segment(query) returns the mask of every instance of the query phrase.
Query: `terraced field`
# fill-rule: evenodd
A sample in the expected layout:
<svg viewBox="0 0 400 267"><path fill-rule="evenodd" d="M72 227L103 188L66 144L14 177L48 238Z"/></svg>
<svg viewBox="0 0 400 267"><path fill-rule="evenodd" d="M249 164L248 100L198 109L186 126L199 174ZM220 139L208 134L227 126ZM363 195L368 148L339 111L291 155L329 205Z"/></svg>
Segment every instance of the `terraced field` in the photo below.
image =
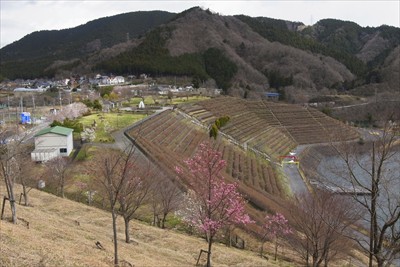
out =
<svg viewBox="0 0 400 267"><path fill-rule="evenodd" d="M178 165L182 165L182 161L193 155L197 147L201 142L209 140L208 133L205 128L195 125L179 111L168 110L154 116L131 129L128 133L135 141L135 142L145 154L165 170L169 170L169 175L175 178L174 167ZM231 181L239 181L241 192L246 195L252 204L263 210L269 209L278 203L280 198L284 198L287 192L285 188L286 185L277 177L276 172L271 164L267 161L259 158L251 152L246 151L221 138L213 142L214 148L221 152L227 163L225 171L225 177ZM253 216L257 217L262 215L253 210Z"/></svg>
<svg viewBox="0 0 400 267"><path fill-rule="evenodd" d="M217 118L223 116L229 116L231 119L227 125L221 129L223 133L229 136L244 147L251 148L262 153L266 153L274 160L278 160L280 155L285 155L296 146L300 144L307 144L322 143L340 140L355 140L358 136L357 131L342 123L325 115L317 110L296 105L283 104L261 100L255 100L251 101L229 97L220 97L188 105L179 106L182 111L195 118L205 125L209 125Z"/></svg>
<svg viewBox="0 0 400 267"><path fill-rule="evenodd" d="M208 136L208 128L218 117L229 116L230 120L220 131L224 137L212 142L214 147L221 152L227 163L224 176L230 181L238 181L240 190L249 200L249 212L254 219L263 219L263 210L279 210L287 193L286 186L279 177L273 163L268 162L265 158L273 162L279 161L279 155L285 155L299 144L307 144L329 142L340 138L346 140L358 138L357 131L315 110L299 106L267 102L261 100L251 101L229 97L218 97L218 98L202 101L195 104L179 105L178 109L164 111L148 119L137 125L128 132L143 153L156 163L171 177L177 177L173 167L183 165L183 160L193 155L198 145L203 141L210 140ZM182 186L185 186L184 177L181 177ZM314 166L314 162L305 162L310 164Z"/></svg>

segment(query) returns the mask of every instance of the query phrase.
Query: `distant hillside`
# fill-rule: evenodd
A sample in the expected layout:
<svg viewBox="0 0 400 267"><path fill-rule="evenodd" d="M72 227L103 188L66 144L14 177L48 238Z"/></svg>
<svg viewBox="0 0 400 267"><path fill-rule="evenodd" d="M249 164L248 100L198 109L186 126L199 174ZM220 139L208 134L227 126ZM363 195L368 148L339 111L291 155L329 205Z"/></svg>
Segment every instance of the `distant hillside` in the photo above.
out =
<svg viewBox="0 0 400 267"><path fill-rule="evenodd" d="M154 77L165 76L188 76L198 83L214 81L217 87L224 89L228 94L252 97L267 90L281 92L289 102L296 100L292 96L302 92L313 94L323 90L347 91L361 86L367 88L372 86L381 90L396 90L400 67L396 60L400 43L400 29L395 27L381 26L376 28L362 27L352 22L329 19L322 20L311 26L306 26L301 23L260 17L254 18L242 15L232 16L223 16L195 7L178 14L174 14L160 11L129 13L96 20L75 28L58 31L46 31L33 33L14 43L1 49L1 77L10 79L60 75L65 73L89 74L95 72L119 74L139 74L145 72Z"/></svg>
<svg viewBox="0 0 400 267"><path fill-rule="evenodd" d="M11 44L3 48L1 52L1 58L3 63L14 59L23 60L39 58L49 56L56 57L62 59L85 55L88 53L111 47L122 42L126 42L128 38L135 39L145 34L150 30L171 19L176 14L162 11L142 11L138 12L132 12L94 20L80 26L70 29L34 32Z"/></svg>
<svg viewBox="0 0 400 267"><path fill-rule="evenodd" d="M169 20L176 14L162 11L139 11L108 17L97 19L80 26L69 29L34 32L11 44L1 49L1 53L2 75L10 78L37 77L52 73L46 73L45 69L55 61L60 60L68 60L77 59L84 62L87 56L118 44L125 43L129 40L133 40L141 37L150 30Z"/></svg>
<svg viewBox="0 0 400 267"><path fill-rule="evenodd" d="M252 91L262 91L269 87L275 87L283 86L282 81L291 77L293 81L285 84L308 89L319 89L332 86L340 81L353 80L354 76L343 64L325 56L315 56L309 52L275 42L271 42L261 36L240 20L234 17L228 17L216 15L198 8L194 8L176 18L165 26L150 33L142 44L146 43L145 47L154 47L147 55L144 49L136 48L121 54L117 58L102 63L98 67L108 72L113 70L118 73L130 71L144 71L149 72L154 76L161 75L173 75L181 73L176 68L187 66L185 75L194 75L202 79L210 77L216 81L217 86L233 94L243 94L245 89ZM207 55L210 49L217 49L220 59L212 61L207 61ZM139 58L145 57L146 64L135 64ZM231 69L233 71L218 73L218 71ZM273 74L276 82L271 83ZM228 67L233 63L236 67ZM217 71L209 72L210 68Z"/></svg>

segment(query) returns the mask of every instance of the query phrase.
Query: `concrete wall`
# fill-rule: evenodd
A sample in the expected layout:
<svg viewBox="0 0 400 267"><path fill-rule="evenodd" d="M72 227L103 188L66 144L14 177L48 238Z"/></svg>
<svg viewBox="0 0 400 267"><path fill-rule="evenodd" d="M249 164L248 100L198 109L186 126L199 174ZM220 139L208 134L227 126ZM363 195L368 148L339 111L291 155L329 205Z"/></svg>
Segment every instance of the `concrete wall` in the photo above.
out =
<svg viewBox="0 0 400 267"><path fill-rule="evenodd" d="M73 148L73 135L72 133L67 136L60 135L52 133L49 133L42 135L35 138L35 149L50 148L58 148L56 149L66 148L67 152L62 154L59 150L59 154L62 156L67 156L72 152Z"/></svg>

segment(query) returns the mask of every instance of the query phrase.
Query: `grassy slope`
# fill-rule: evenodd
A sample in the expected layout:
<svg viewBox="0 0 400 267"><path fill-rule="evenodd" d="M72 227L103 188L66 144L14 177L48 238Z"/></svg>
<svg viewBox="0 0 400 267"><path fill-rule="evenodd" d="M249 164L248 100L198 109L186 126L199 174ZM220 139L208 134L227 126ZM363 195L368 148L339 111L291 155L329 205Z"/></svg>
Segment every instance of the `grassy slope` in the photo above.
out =
<svg viewBox="0 0 400 267"><path fill-rule="evenodd" d="M98 142L101 140L111 140L111 132L122 129L142 119L147 115L143 114L117 113L95 113L88 116L85 116L79 119L79 122L83 124L86 128L92 125L95 120L97 124L96 131L96 137L94 141ZM108 122L108 129L103 126L105 126L104 122Z"/></svg>
<svg viewBox="0 0 400 267"><path fill-rule="evenodd" d="M17 206L18 225L14 225L6 221L0 221L0 266L113 266L113 250L111 220L110 214L104 211L68 200L62 199L38 190L33 190L29 193L33 207ZM139 244L127 244L123 242L123 221L119 217L119 239L120 259L126 261L135 266L194 266L200 249L207 249L206 242L202 239L177 233L171 230L163 230L135 221L131 225L132 238ZM253 252L229 248L216 243L213 250L213 262L215 266L278 266L269 261L263 260ZM0 199L2 199L5 191L4 183L0 182ZM95 245L95 241L100 241L106 250L98 250ZM7 219L11 218L8 204L5 213ZM30 229L28 229L20 218L30 222ZM22 190L17 185L17 194ZM281 263L282 267L288 263Z"/></svg>

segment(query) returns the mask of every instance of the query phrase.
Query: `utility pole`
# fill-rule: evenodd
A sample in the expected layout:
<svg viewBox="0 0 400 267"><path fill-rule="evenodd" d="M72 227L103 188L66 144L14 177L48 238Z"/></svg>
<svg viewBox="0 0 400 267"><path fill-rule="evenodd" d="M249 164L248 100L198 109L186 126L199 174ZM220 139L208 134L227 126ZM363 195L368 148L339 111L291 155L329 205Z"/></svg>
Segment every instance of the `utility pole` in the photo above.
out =
<svg viewBox="0 0 400 267"><path fill-rule="evenodd" d="M10 100L9 95L7 95L8 103L8 121L11 121L10 116Z"/></svg>
<svg viewBox="0 0 400 267"><path fill-rule="evenodd" d="M23 98L21 95L20 100L20 113L24 112L23 111Z"/></svg>
<svg viewBox="0 0 400 267"><path fill-rule="evenodd" d="M61 91L59 88L59 99L60 107L60 111L62 108L62 100L61 95Z"/></svg>
<svg viewBox="0 0 400 267"><path fill-rule="evenodd" d="M35 109L35 99L33 94L32 96L33 108L33 112Z"/></svg>
<svg viewBox="0 0 400 267"><path fill-rule="evenodd" d="M33 105L32 116L32 120L34 118L35 108L35 101L34 94L32 94L32 101Z"/></svg>

